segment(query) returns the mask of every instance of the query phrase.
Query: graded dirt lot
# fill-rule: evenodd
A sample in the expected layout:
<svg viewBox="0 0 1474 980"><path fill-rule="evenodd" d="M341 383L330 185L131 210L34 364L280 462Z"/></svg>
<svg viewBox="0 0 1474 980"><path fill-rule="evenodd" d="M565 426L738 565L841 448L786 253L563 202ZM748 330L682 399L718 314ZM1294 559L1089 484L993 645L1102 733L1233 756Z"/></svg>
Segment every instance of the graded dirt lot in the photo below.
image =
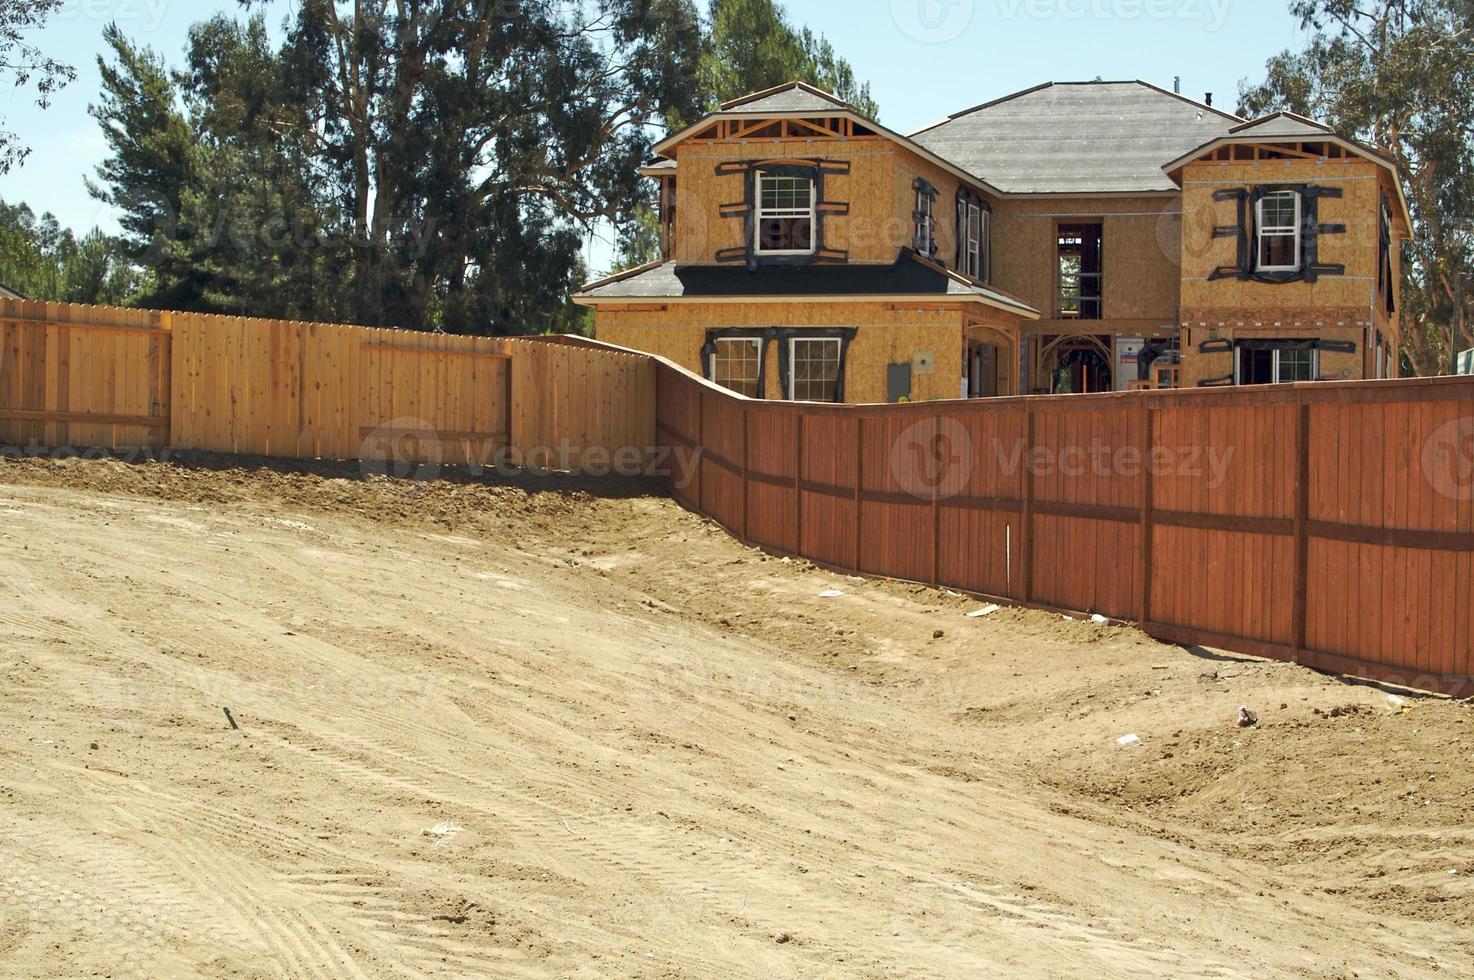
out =
<svg viewBox="0 0 1474 980"><path fill-rule="evenodd" d="M850 579L749 551L644 484L365 481L355 469L199 458L175 464L0 459L0 977L1454 977L1474 974L1474 708L1413 696L1399 710L1383 692L1287 666L1160 645L1133 631L1011 609L969 619L978 602L923 589ZM1259 712L1258 728L1234 726L1240 704Z"/></svg>

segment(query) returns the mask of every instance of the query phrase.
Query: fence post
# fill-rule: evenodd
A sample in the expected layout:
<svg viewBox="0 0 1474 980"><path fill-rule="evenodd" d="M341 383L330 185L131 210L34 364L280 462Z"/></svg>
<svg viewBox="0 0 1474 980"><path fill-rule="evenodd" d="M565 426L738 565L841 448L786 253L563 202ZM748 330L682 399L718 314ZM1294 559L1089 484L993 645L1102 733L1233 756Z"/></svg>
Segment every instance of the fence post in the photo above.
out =
<svg viewBox="0 0 1474 980"><path fill-rule="evenodd" d="M1025 410L1025 428L1024 451L1021 458L1022 466L1023 495L1020 534L1020 554L1021 576L1020 599L1023 604L1032 603L1032 582L1034 537L1033 532L1034 479L1033 455L1035 439L1035 416L1032 407L1026 403Z"/></svg>
<svg viewBox="0 0 1474 980"><path fill-rule="evenodd" d="M1142 469L1139 562L1140 587L1139 606L1140 615L1139 622L1143 627L1151 621L1150 607L1153 575L1153 537L1152 514L1154 507L1154 467L1152 463L1155 437L1154 418L1149 396L1144 391L1137 395L1142 403L1141 420L1141 442L1143 465Z"/></svg>
<svg viewBox="0 0 1474 980"><path fill-rule="evenodd" d="M696 386L698 409L697 429L696 433L698 445L703 452L708 444L706 426L706 408L707 400L705 390L700 386ZM697 509L703 514L710 514L705 497L705 481L698 476L698 482L696 498ZM698 475L700 463L698 462Z"/></svg>
<svg viewBox="0 0 1474 980"><path fill-rule="evenodd" d="M803 407L796 404L795 409L796 425L794 462L795 466L794 479L796 520L795 525L795 543L794 550L796 554L803 556L803 506L802 489L804 446L804 421L805 415Z"/></svg>
<svg viewBox="0 0 1474 980"><path fill-rule="evenodd" d="M744 402L740 409L741 438L740 442L741 450L741 528L742 538L745 543L751 541L749 529L749 411Z"/></svg>
<svg viewBox="0 0 1474 980"><path fill-rule="evenodd" d="M940 585L940 490L943 465L941 430L942 417L939 413L934 419L932 446L933 465L934 469L931 475L932 483L932 554L930 582L934 588Z"/></svg>
<svg viewBox="0 0 1474 980"><path fill-rule="evenodd" d="M1295 663L1300 661L1307 644L1308 593L1308 537L1310 446L1310 407L1304 391L1298 395L1295 407L1297 412L1295 441L1296 467L1294 490L1294 586L1292 641Z"/></svg>
<svg viewBox="0 0 1474 980"><path fill-rule="evenodd" d="M150 375L150 400L149 415L162 417L164 423L161 428L153 430L152 440L156 441L159 451L168 448L173 441L171 395L173 364L173 313L161 312L155 325L159 333L149 337Z"/></svg>
<svg viewBox="0 0 1474 980"><path fill-rule="evenodd" d="M862 523L864 468L863 416L856 410L855 415L855 477L854 500L854 552L853 565L857 574L862 568L863 530Z"/></svg>

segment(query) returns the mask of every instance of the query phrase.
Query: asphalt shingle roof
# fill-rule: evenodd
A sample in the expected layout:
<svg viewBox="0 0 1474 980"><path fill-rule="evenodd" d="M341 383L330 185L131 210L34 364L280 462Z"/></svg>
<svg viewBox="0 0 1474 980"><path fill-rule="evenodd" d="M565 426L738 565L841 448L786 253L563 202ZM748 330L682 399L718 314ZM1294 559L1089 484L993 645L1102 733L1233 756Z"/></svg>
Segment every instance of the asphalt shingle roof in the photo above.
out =
<svg viewBox="0 0 1474 980"><path fill-rule="evenodd" d="M1243 120L1146 84L1133 82L1050 83L962 113L910 136L917 143L1007 193L1077 193L1174 191L1176 187L1161 170L1165 164L1229 132Z"/></svg>
<svg viewBox="0 0 1474 980"><path fill-rule="evenodd" d="M749 273L745 267L689 265L668 262L628 275L593 284L576 294L583 299L639 299L840 296L853 295L978 297L1025 311L1036 312L1018 300L990 288L965 281L916 258L907 251L892 265L861 264L851 265L774 266Z"/></svg>
<svg viewBox="0 0 1474 980"><path fill-rule="evenodd" d="M834 112L838 110L854 110L844 101L801 83L790 83L777 89L758 93L725 103L721 107L723 111L748 113L773 112Z"/></svg>
<svg viewBox="0 0 1474 980"><path fill-rule="evenodd" d="M1232 135L1268 138L1303 138L1312 139L1321 138L1334 133L1330 128L1310 120L1285 113L1277 113L1233 128Z"/></svg>

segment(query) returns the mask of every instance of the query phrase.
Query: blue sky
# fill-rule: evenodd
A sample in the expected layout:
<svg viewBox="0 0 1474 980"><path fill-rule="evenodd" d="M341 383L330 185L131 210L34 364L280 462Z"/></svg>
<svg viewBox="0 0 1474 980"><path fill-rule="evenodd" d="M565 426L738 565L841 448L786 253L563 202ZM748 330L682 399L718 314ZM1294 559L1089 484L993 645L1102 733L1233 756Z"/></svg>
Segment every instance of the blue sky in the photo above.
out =
<svg viewBox="0 0 1474 980"><path fill-rule="evenodd" d="M1169 88L1180 75L1184 93L1198 99L1211 90L1216 104L1232 110L1240 79L1261 77L1266 59L1304 39L1284 0L786 0L792 18L826 35L870 85L888 127L907 133L955 111L1049 80L1142 79ZM78 69L78 78L43 111L34 107L25 93L0 93L7 128L27 138L34 152L23 167L0 179L0 198L52 212L73 229L116 228L112 214L89 197L82 182L106 152L97 125L86 110L98 95L97 59L103 25L116 20L133 38L162 52L174 64L181 62L189 25L217 11L238 12L235 0L68 0L49 29L32 39L51 55L68 60ZM595 272L608 263L608 244L594 241L588 255ZM287 0L276 0L274 20L290 7Z"/></svg>

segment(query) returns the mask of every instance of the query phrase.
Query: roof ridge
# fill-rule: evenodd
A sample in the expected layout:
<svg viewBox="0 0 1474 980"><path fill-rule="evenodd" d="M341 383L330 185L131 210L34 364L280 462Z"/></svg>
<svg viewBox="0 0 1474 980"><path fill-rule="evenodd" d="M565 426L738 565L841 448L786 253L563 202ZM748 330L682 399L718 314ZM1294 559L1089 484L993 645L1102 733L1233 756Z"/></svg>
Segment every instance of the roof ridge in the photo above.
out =
<svg viewBox="0 0 1474 980"><path fill-rule="evenodd" d="M748 93L735 99L719 103L719 111L730 111L747 104L784 92L799 89L828 100L839 107L854 109L852 105L831 92L826 91L812 84L799 79L795 80L752 93Z"/></svg>
<svg viewBox="0 0 1474 980"><path fill-rule="evenodd" d="M1054 86L1059 83L1051 81L1046 82L985 102L949 115L944 119L907 134L907 138L911 138L922 133L967 115L1008 102L1013 100Z"/></svg>
<svg viewBox="0 0 1474 980"><path fill-rule="evenodd" d="M663 258L635 267L620 271L584 284L576 292L584 292L601 286L610 285L653 270L669 263L674 264L673 260Z"/></svg>
<svg viewBox="0 0 1474 980"><path fill-rule="evenodd" d="M1176 99L1190 105L1216 114L1226 119L1242 122L1246 121L1243 117L1184 95L1179 92L1171 91L1155 84L1137 78L1136 84Z"/></svg>
<svg viewBox="0 0 1474 980"><path fill-rule="evenodd" d="M1276 119L1284 118L1316 128L1334 136L1337 132L1333 127L1326 123L1308 116L1288 110L1277 110L1265 115L1249 120L1229 131L1237 134L1268 123Z"/></svg>

